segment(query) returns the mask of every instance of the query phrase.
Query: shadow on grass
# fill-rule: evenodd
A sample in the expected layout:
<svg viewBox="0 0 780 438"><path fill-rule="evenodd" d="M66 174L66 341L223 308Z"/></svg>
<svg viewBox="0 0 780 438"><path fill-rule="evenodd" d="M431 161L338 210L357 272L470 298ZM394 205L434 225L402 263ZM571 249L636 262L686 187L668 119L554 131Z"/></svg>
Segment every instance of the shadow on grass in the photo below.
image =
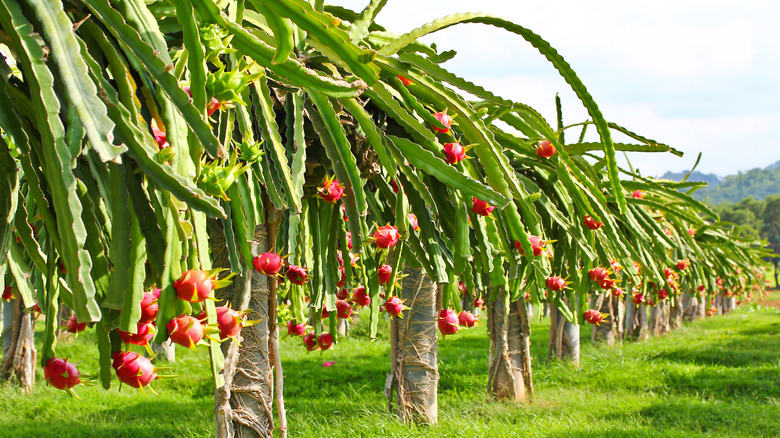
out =
<svg viewBox="0 0 780 438"><path fill-rule="evenodd" d="M661 436L671 436L666 434L665 430L683 432L688 436L702 434L709 436L727 436L776 437L780 430L780 408L776 405L770 406L739 402L731 403L692 401L688 403L682 402L658 403L638 411L637 415L649 422L649 426Z"/></svg>
<svg viewBox="0 0 780 438"><path fill-rule="evenodd" d="M195 400L186 398L180 401L163 401L151 399L121 406L98 410L91 408L89 412L73 412L71 418L62 418L62 415L52 416L46 415L44 419L6 416L0 429L0 437L98 437L102 438L125 437L183 437L206 436L211 433L212 420L208 422L209 429L197 430L187 424L192 423L203 425L202 415L209 415L213 407L213 399Z"/></svg>
<svg viewBox="0 0 780 438"><path fill-rule="evenodd" d="M730 368L753 367L759 367L765 365L775 365L780 363L780 333L777 329L780 324L766 324L758 328L743 330L723 341L716 341L699 348L692 348L685 346L651 356L651 358L699 365L717 365Z"/></svg>
<svg viewBox="0 0 780 438"><path fill-rule="evenodd" d="M682 370L669 373L665 379L669 392L681 394L688 394L698 398L720 400L727 400L739 397L752 401L763 402L780 399L780 373L775 366L750 370L726 368L716 369L707 369L696 372Z"/></svg>

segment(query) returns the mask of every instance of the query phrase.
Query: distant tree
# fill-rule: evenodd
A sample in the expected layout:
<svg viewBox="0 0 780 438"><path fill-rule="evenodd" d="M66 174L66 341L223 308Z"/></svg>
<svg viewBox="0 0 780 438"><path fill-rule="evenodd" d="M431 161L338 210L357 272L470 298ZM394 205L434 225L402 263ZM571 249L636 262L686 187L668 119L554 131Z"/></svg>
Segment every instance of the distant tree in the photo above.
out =
<svg viewBox="0 0 780 438"><path fill-rule="evenodd" d="M763 213L763 226L761 231L761 235L768 240L768 247L772 249L775 254L780 254L780 195L773 195L766 198L766 206ZM780 259L773 257L772 262L775 268L774 272L775 280L775 284L778 284L778 263Z"/></svg>
<svg viewBox="0 0 780 438"><path fill-rule="evenodd" d="M736 205L729 202L725 202L715 208L723 222L732 222L743 227L748 232L756 236L761 235L763 220L763 216L766 205L766 201L756 201L751 197L740 200Z"/></svg>
<svg viewBox="0 0 780 438"><path fill-rule="evenodd" d="M736 203L747 197L751 197L758 201L762 200L771 195L780 194L780 167L776 168L757 168L744 172L739 172L735 175L728 175L720 181L713 182L709 174L702 174L695 172L689 177L689 181L704 181L709 183L708 187L695 191L692 195L695 199L706 200L713 205L719 205L725 202ZM668 172L662 178L679 180L683 177L684 173L677 174ZM760 213L756 213L756 217L760 217Z"/></svg>

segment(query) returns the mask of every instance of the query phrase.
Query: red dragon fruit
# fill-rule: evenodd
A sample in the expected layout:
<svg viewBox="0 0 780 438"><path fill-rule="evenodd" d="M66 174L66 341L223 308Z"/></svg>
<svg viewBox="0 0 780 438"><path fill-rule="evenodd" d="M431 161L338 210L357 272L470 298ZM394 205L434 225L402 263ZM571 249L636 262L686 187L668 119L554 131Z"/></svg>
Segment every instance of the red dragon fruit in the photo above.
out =
<svg viewBox="0 0 780 438"><path fill-rule="evenodd" d="M308 275L306 269L302 267L295 265L289 265L286 274L287 279L292 283L297 285L301 285L305 284L308 280Z"/></svg>
<svg viewBox="0 0 780 438"><path fill-rule="evenodd" d="M314 332L310 332L303 335L303 341L302 345L309 351L313 351L318 349L317 338Z"/></svg>
<svg viewBox="0 0 780 438"><path fill-rule="evenodd" d="M357 305L361 307L365 307L371 304L371 299L368 295L364 286L359 286L353 290L352 299L355 303Z"/></svg>
<svg viewBox="0 0 780 438"><path fill-rule="evenodd" d="M445 143L443 151L445 152L446 161L450 164L456 165L464 159L466 155L465 150L459 143L455 142L456 143Z"/></svg>
<svg viewBox="0 0 780 438"><path fill-rule="evenodd" d="M290 320L286 322L288 332L287 333L288 336L304 336L306 329L306 325L303 323L299 324L295 324L294 320Z"/></svg>
<svg viewBox="0 0 780 438"><path fill-rule="evenodd" d="M445 134L449 132L452 125L453 121L452 117L447 114L445 110L441 112L435 113L433 115L445 128L439 128L432 125L432 129L433 129L437 132Z"/></svg>
<svg viewBox="0 0 780 438"><path fill-rule="evenodd" d="M144 296L140 303L141 309L141 317L138 322L146 324L153 322L157 316L159 308L157 300L158 301L161 290L160 288L154 288L152 292L144 292Z"/></svg>
<svg viewBox="0 0 780 438"><path fill-rule="evenodd" d="M608 278L610 274L609 270L602 267L596 267L588 271L589 276L592 281L600 282L603 278Z"/></svg>
<svg viewBox="0 0 780 438"><path fill-rule="evenodd" d="M476 324L477 318L469 311L463 310L458 316L458 321L460 326L468 327L468 328L472 327Z"/></svg>
<svg viewBox="0 0 780 438"><path fill-rule="evenodd" d="M586 227L591 230L597 230L603 226L603 222L599 222L594 219L589 215L585 215L583 219L583 222Z"/></svg>
<svg viewBox="0 0 780 438"><path fill-rule="evenodd" d="M87 323L79 323L77 319L76 315L72 315L65 326L68 332L73 333L78 333L86 329Z"/></svg>
<svg viewBox="0 0 780 438"><path fill-rule="evenodd" d="M65 359L55 357L48 360L43 368L45 380L49 382L50 385L58 389L68 391L81 382L80 378L80 374L75 364L69 362Z"/></svg>
<svg viewBox="0 0 780 438"><path fill-rule="evenodd" d="M326 178L322 185L318 190L318 196L325 201L330 203L334 203L341 199L343 196L345 188L340 184L338 180Z"/></svg>
<svg viewBox="0 0 780 438"><path fill-rule="evenodd" d="M537 257L543 254L546 249L546 243L540 236L529 235L529 243L531 244L533 255ZM515 241L515 246L520 253L524 255L524 252L521 245L519 241Z"/></svg>
<svg viewBox="0 0 780 438"><path fill-rule="evenodd" d="M321 351L325 351L333 347L333 336L327 332L323 332L317 339L317 345Z"/></svg>
<svg viewBox="0 0 780 438"><path fill-rule="evenodd" d="M556 150L552 144L547 140L543 140L537 145L536 152L539 157L545 158L549 158L553 156L556 152Z"/></svg>
<svg viewBox="0 0 780 438"><path fill-rule="evenodd" d="M246 326L254 325L257 321L244 321L243 313L226 306L216 307L217 323L219 330L220 339L233 338L238 335L241 329Z"/></svg>
<svg viewBox="0 0 780 438"><path fill-rule="evenodd" d="M337 318L344 319L349 319L353 312L351 306L347 301L343 300L337 300L336 305L337 314Z"/></svg>
<svg viewBox="0 0 780 438"><path fill-rule="evenodd" d="M118 351L113 354L113 360L112 365L120 382L135 388L140 388L146 386L158 377L149 359L134 352L128 352Z"/></svg>
<svg viewBox="0 0 780 438"><path fill-rule="evenodd" d="M385 302L384 307L387 312L389 316L398 316L399 318L403 318L402 311L408 309L404 304L402 300L396 296L392 296Z"/></svg>
<svg viewBox="0 0 780 438"><path fill-rule="evenodd" d="M393 246L399 241L399 236L398 229L394 226L388 224L380 227L373 233L373 238L374 242L377 247L385 249Z"/></svg>
<svg viewBox="0 0 780 438"><path fill-rule="evenodd" d="M188 270L183 273L179 279L173 285L176 290L178 297L186 301L193 302L201 302L207 298L211 293L214 287L211 277L205 271L199 270Z"/></svg>
<svg viewBox="0 0 780 438"><path fill-rule="evenodd" d="M401 81L404 86L407 86L413 84L413 81L407 78L402 75L397 75L398 79Z"/></svg>
<svg viewBox="0 0 780 438"><path fill-rule="evenodd" d="M589 323L595 325L600 325L606 315L597 310L593 309L590 309L585 311L584 315L584 319Z"/></svg>
<svg viewBox="0 0 780 438"><path fill-rule="evenodd" d="M409 213L407 216L408 221L409 225L413 230L418 231L420 230L419 224L417 216L413 213Z"/></svg>
<svg viewBox="0 0 780 438"><path fill-rule="evenodd" d="M389 284L392 274L392 267L389 265L383 265L378 268L377 273L380 285L386 286Z"/></svg>
<svg viewBox="0 0 780 438"><path fill-rule="evenodd" d="M2 300L9 302L16 297L14 295L14 290L12 286L9 286L4 289L2 296Z"/></svg>
<svg viewBox="0 0 780 438"><path fill-rule="evenodd" d="M118 330L119 337L124 343L142 346L146 346L156 333L155 327L151 323L145 324L137 323L137 333L134 334L120 330Z"/></svg>
<svg viewBox="0 0 780 438"><path fill-rule="evenodd" d="M171 341L184 347L192 349L196 349L196 345L203 337L204 333L202 324L195 318L188 315L182 315L173 319L166 325Z"/></svg>
<svg viewBox="0 0 780 438"><path fill-rule="evenodd" d="M495 209L495 206L491 206L485 201L480 200L475 197L473 197L472 201L473 203L471 211L476 214L482 216L490 216L491 212Z"/></svg>
<svg viewBox="0 0 780 438"><path fill-rule="evenodd" d="M565 288L566 284L565 280L558 276L552 276L547 278L546 284L549 289L553 291L561 291Z"/></svg>
<svg viewBox="0 0 780 438"><path fill-rule="evenodd" d="M439 314L437 319L437 323L439 330L444 338L447 335L453 335L458 331L459 327L459 322L457 314L451 309L442 309Z"/></svg>
<svg viewBox="0 0 780 438"><path fill-rule="evenodd" d="M277 254L273 252L267 252L260 254L253 259L253 263L255 270L264 275L275 276L280 272L283 264L282 258Z"/></svg>

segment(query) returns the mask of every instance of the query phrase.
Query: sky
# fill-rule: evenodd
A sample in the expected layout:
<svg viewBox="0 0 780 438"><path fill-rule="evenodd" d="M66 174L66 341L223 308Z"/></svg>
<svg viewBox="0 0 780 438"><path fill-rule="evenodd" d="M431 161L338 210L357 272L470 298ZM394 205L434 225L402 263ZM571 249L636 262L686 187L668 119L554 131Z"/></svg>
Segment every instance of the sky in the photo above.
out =
<svg viewBox="0 0 780 438"><path fill-rule="evenodd" d="M684 152L682 159L668 153L630 154L631 163L645 175L659 176L667 170L678 171L690 169L701 151L702 157L697 170L722 176L765 166L780 160L780 140L773 130L780 124L780 2L755 0L675 0L594 1L550 0L541 1L461 0L389 0L376 20L391 32L401 34L448 14L466 12L484 12L501 16L534 31L550 43L572 66L607 119L644 136L669 145ZM565 125L587 120L587 113L572 91L547 60L519 36L480 23L455 26L425 37L424 42L435 43L440 50L457 49L458 55L443 65L453 72L507 98L530 105L539 111L552 123L555 119L554 94L561 95ZM329 0L334 4L360 11L369 0ZM579 131L570 131L569 138L577 138ZM616 134L615 141L626 141Z"/></svg>

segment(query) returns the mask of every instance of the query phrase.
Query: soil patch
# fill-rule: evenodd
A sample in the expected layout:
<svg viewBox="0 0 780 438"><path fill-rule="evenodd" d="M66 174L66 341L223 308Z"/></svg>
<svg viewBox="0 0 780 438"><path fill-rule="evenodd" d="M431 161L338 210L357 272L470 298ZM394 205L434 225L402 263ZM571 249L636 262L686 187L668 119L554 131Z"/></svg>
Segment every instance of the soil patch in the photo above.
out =
<svg viewBox="0 0 780 438"><path fill-rule="evenodd" d="M780 300L762 300L764 301L759 301L758 304L765 307L774 307L780 309Z"/></svg>

